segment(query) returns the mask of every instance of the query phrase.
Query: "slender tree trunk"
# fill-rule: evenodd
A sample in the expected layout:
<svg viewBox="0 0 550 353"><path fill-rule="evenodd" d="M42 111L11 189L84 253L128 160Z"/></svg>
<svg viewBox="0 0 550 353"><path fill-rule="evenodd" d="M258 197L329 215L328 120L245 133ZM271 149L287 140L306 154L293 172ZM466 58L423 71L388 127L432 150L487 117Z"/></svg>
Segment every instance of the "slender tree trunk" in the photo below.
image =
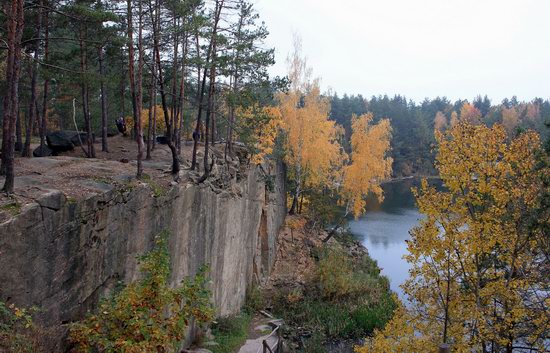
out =
<svg viewBox="0 0 550 353"><path fill-rule="evenodd" d="M150 89L149 111L148 118L147 144L146 153L146 160L151 160L151 151L153 143L152 138L153 140L153 111L156 107L155 106L155 98L156 94L155 87L155 77L154 68L155 64L153 62L152 67Z"/></svg>
<svg viewBox="0 0 550 353"><path fill-rule="evenodd" d="M208 61L210 56L212 41L207 54L207 61L205 66L203 72L202 82L200 84L200 88L198 94L198 109L194 136L194 142L192 156L192 163L190 169L193 170L197 167L197 160L196 155L201 134L201 122L203 106L203 101L206 84L207 69ZM198 42L197 43L197 47L199 47Z"/></svg>
<svg viewBox="0 0 550 353"><path fill-rule="evenodd" d="M162 64L160 53L160 45L159 41L160 29L160 22L159 15L160 17L159 1L156 0L155 5L157 13L153 20L153 50L156 61L156 64L158 72L158 78L159 90L161 95L161 99L166 127L165 137L172 155L172 166L171 171L174 176L180 172L180 165L176 149L173 143L172 133L172 129L169 110L166 97L165 84L163 75Z"/></svg>
<svg viewBox="0 0 550 353"><path fill-rule="evenodd" d="M105 84L105 79L104 56L104 48L99 46L98 51L99 64L100 82L101 106L101 120L102 142L102 152L109 152L108 149L107 133L108 117L107 98L107 94Z"/></svg>
<svg viewBox="0 0 550 353"><path fill-rule="evenodd" d="M85 127L87 134L87 154L86 152L88 158L95 158L95 152L93 142L93 134L91 125L91 121L89 105L89 87L85 75L87 72L87 45L84 39L86 35L82 33L81 29L80 36L80 55L82 80L81 87L82 103Z"/></svg>
<svg viewBox="0 0 550 353"><path fill-rule="evenodd" d="M177 129L177 133L176 144L178 152L178 155L181 155L181 144L182 134L184 123L184 114L185 76L185 64L187 52L187 41L188 43L187 33L184 33L183 38L182 52L181 69L181 77L178 101L178 107L177 114L179 123Z"/></svg>
<svg viewBox="0 0 550 353"><path fill-rule="evenodd" d="M22 157L31 157L32 155L30 147L32 136L34 131L38 113L37 108L37 97L38 61L39 57L40 41L36 39L34 50L34 60L30 62L31 72L31 96L29 106L29 115L26 128L26 132L25 143L22 152ZM40 0L40 8L37 21L36 30L36 38L41 38L42 26L43 0Z"/></svg>
<svg viewBox="0 0 550 353"><path fill-rule="evenodd" d="M125 106L125 96L126 84L125 80L126 76L124 73L126 65L126 64L123 60L121 63L122 68L121 69L122 73L120 83L120 118L125 119L126 115ZM121 56L122 57L124 57L123 52Z"/></svg>
<svg viewBox="0 0 550 353"><path fill-rule="evenodd" d="M49 80L47 74L44 80L43 91L42 113L41 116L40 141L40 150L43 151L45 147L45 136L47 135L48 107ZM44 62L48 64L49 54L49 12L50 11L46 10L44 16L45 27L44 30ZM47 1L45 5L48 5Z"/></svg>
<svg viewBox="0 0 550 353"><path fill-rule="evenodd" d="M24 26L24 0L14 0L4 4L4 10L7 16L7 37L8 55L6 65L6 74L7 90L5 98L4 96L2 155L2 163L0 169L5 176L3 191L10 195L14 190L14 179L15 175L14 166L14 135L15 127L18 111L18 89L20 72L21 48L21 42Z"/></svg>
<svg viewBox="0 0 550 353"><path fill-rule="evenodd" d="M136 141L138 146L137 163L137 170L136 177L141 179L143 171L142 163L143 151L143 135L141 125L142 86L143 55L142 40L142 15L141 0L138 0L138 16L139 20L138 29L138 61L137 84L136 81L134 65L135 55L134 51L133 28L133 19L132 0L127 0L128 42L128 50L129 56L128 67L134 120L134 130Z"/></svg>
<svg viewBox="0 0 550 353"><path fill-rule="evenodd" d="M203 71L203 75L198 104L197 122L195 132L197 136L200 132L204 93L205 92L207 68L210 63L210 77L215 79L215 71L213 58L215 57L217 33L218 25L224 0L216 0L216 4L212 36L206 58L206 64ZM198 138L195 138L193 150L191 170L194 170L197 164L196 155L198 144ZM205 123L206 127L205 136L205 151L207 151L209 128L209 116L207 111L207 120ZM210 107L213 90L213 82L210 82L211 89L209 92L209 98L207 110L212 107ZM208 155L204 154L205 166L208 166ZM206 167L205 173L201 179L206 179L208 171Z"/></svg>
<svg viewBox="0 0 550 353"><path fill-rule="evenodd" d="M23 150L22 126L21 121L21 117L19 113L16 116L16 123L15 132L16 136L15 143L15 151L19 151L19 152ZM26 120L26 119L27 118L23 119Z"/></svg>
<svg viewBox="0 0 550 353"><path fill-rule="evenodd" d="M154 91L153 104L154 108L153 113L153 120L152 141L152 148L151 146L152 151L155 150L156 146L157 128L157 108L156 110L157 102L157 83L155 79L154 87ZM155 66L154 64L153 69L156 70Z"/></svg>
<svg viewBox="0 0 550 353"><path fill-rule="evenodd" d="M178 17L174 16L172 21L173 29L173 52L172 75L171 100L171 121L173 129L173 143L176 144L177 134L177 127L178 125L176 111L177 113L177 96L178 66L178 51L179 47L178 24L177 18Z"/></svg>
<svg viewBox="0 0 550 353"><path fill-rule="evenodd" d="M143 39L143 13L142 0L138 0L139 21L138 38L138 61L137 84L137 104L138 114L136 123L137 129L136 128L137 136L138 151L137 158L137 178L141 178L143 173L143 164L142 166L144 144L143 137L142 120L141 118L143 102L143 70L144 62Z"/></svg>
<svg viewBox="0 0 550 353"><path fill-rule="evenodd" d="M202 182L208 178L210 171L208 159L209 147L209 133L210 121L214 108L214 103L216 72L216 57L218 24L220 19L221 11L223 7L224 0L216 0L216 5L214 23L209 51L210 63L209 92L208 97L205 127L205 149L203 161L204 167L204 172L198 182Z"/></svg>
<svg viewBox="0 0 550 353"><path fill-rule="evenodd" d="M336 233L336 232L342 225L347 217L349 213L349 203L347 203L346 206L345 214L343 215L333 228L323 240L323 243L325 243L329 241Z"/></svg>
<svg viewBox="0 0 550 353"><path fill-rule="evenodd" d="M290 209L289 214L294 215L297 211L298 201L302 191L301 178L302 178L301 167L300 162L299 162L297 167L296 174L296 187L293 199L293 202Z"/></svg>
<svg viewBox="0 0 550 353"><path fill-rule="evenodd" d="M213 110L213 97L215 93L215 70L214 59L210 69L210 75L209 94L208 98L205 125L205 147L204 151L203 164L204 172L198 182L203 182L208 178L210 171L209 163L208 159L209 149L209 138L210 120Z"/></svg>

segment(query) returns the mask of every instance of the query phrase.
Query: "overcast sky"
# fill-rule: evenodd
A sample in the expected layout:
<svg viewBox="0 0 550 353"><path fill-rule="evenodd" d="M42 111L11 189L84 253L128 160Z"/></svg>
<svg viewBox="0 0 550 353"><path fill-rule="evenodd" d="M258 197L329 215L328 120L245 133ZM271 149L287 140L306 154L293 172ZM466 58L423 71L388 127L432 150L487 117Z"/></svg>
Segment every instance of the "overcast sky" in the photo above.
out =
<svg viewBox="0 0 550 353"><path fill-rule="evenodd" d="M253 0L260 15L270 30L268 45L276 48L276 64L272 69L273 75L283 75L287 72L285 60L291 48L293 32L300 33L303 43L303 51L315 76L321 76L323 89L331 88L338 93L371 95L376 94L402 94L418 102L426 97L445 96L453 100L460 98L472 99L476 94L487 94L495 103L513 95L523 100L529 100L536 96L550 99L550 0L311 0Z"/></svg>

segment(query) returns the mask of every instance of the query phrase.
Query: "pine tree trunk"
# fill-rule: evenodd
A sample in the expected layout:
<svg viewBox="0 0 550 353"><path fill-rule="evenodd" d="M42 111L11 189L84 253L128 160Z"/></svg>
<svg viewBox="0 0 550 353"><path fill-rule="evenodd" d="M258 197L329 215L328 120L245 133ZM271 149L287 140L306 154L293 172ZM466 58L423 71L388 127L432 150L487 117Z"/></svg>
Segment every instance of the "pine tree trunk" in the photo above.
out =
<svg viewBox="0 0 550 353"><path fill-rule="evenodd" d="M43 151L45 147L45 136L47 135L48 107L49 80L46 76L44 81L43 90L42 115L41 113L40 146L41 151ZM49 58L49 11L46 9L44 17L45 26L44 33L44 62L47 63Z"/></svg>
<svg viewBox="0 0 550 353"><path fill-rule="evenodd" d="M159 41L160 29L160 19L159 0L155 0L155 6L157 13L153 21L153 39L154 37L153 50L158 71L158 78L159 90L161 95L161 99L166 127L165 137L172 155L172 166L171 171L174 176L180 172L180 165L176 149L172 140L172 128L170 118L170 114L167 102L166 95L160 52L160 45Z"/></svg>
<svg viewBox="0 0 550 353"><path fill-rule="evenodd" d="M98 51L99 64L100 82L101 106L101 120L102 142L102 152L108 152L107 129L108 119L107 94L105 84L105 79L104 56L104 48L99 46Z"/></svg>
<svg viewBox="0 0 550 353"><path fill-rule="evenodd" d="M23 150L23 145L22 130L21 117L19 113L16 116L16 128L15 126L16 132L15 130L16 135L15 146L15 151L19 151L19 152ZM27 121L26 117L24 120Z"/></svg>
<svg viewBox="0 0 550 353"><path fill-rule="evenodd" d="M14 137L15 127L18 111L18 90L20 74L21 48L21 42L24 26L23 0L14 0L9 3L4 4L7 17L7 39L8 53L6 63L6 81L8 85L6 95L4 98L2 154L2 163L0 169L5 176L5 182L2 190L8 194L14 193L14 180L15 176L14 167Z"/></svg>
<svg viewBox="0 0 550 353"><path fill-rule="evenodd" d="M209 136L210 120L212 116L214 108L214 103L216 72L216 61L217 35L218 25L224 0L216 0L215 16L213 29L209 52L210 62L209 92L208 96L206 117L205 126L206 129L205 134L205 149L203 161L204 168L204 172L198 182L202 182L208 178L210 171L208 158L209 150ZM214 134L212 132L212 138L214 138ZM213 139L211 143L215 143ZM212 123L215 121L212 118Z"/></svg>
<svg viewBox="0 0 550 353"><path fill-rule="evenodd" d="M143 102L143 68L144 64L143 37L143 17L142 0L138 0L139 21L138 38L138 61L137 84L137 108L138 112L136 126L138 150L137 159L137 178L141 178L143 173L143 164L142 166L144 144L143 139L142 119L141 118Z"/></svg>
<svg viewBox="0 0 550 353"><path fill-rule="evenodd" d="M200 67L198 68L199 76L199 81L201 84L198 94L197 101L198 109L196 123L193 140L194 140L192 155L192 163L190 169L194 171L197 166L197 160L196 155L198 148L198 143L200 139L201 133L201 123L203 107L203 102L206 84L207 69L206 68L209 60L212 42L208 51L206 60L207 60L206 64L203 70L202 80L200 80ZM200 48L198 40L198 36L196 36L196 41L197 51Z"/></svg>
<svg viewBox="0 0 550 353"><path fill-rule="evenodd" d="M34 131L38 113L37 108L37 90L38 68L38 64L40 43L37 39L35 43L34 59L31 63L31 96L29 106L29 117L26 128L26 132L25 143L22 152L23 157L32 157L30 146L32 137ZM41 38L42 26L43 0L40 0L40 8L37 21L36 30L36 38Z"/></svg>
<svg viewBox="0 0 550 353"><path fill-rule="evenodd" d="M155 77L154 68L155 66L153 62L152 67L150 89L149 111L148 118L147 144L146 153L146 160L151 160L151 152L153 143L152 139L154 138L153 133L154 124L153 121L153 111L156 107L155 106L155 97L156 93L155 88Z"/></svg>

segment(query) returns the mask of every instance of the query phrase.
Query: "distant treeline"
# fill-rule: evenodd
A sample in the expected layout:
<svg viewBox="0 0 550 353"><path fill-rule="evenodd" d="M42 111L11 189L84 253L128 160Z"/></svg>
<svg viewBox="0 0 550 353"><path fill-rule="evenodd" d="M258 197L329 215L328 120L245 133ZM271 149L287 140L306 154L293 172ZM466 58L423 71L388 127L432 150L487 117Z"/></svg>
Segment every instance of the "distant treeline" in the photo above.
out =
<svg viewBox="0 0 550 353"><path fill-rule="evenodd" d="M515 96L510 99L506 98L500 103L494 105L487 96L477 96L473 101L463 100L452 101L445 97L427 98L419 104L401 95L390 97L386 95L373 96L369 99L359 95L342 95L335 94L330 97L331 101L331 118L345 128L347 142L351 133L351 117L369 112L374 114L375 121L385 118L389 118L393 130L391 155L394 161L393 168L393 175L397 177L413 175L434 175L434 129L444 129L455 121L463 119L482 122L487 125L491 126L496 123L503 123L511 135L521 130L532 129L538 131L543 139L547 139L550 131L546 128L545 123L550 123L550 101L540 98L536 98L529 102L519 101Z"/></svg>

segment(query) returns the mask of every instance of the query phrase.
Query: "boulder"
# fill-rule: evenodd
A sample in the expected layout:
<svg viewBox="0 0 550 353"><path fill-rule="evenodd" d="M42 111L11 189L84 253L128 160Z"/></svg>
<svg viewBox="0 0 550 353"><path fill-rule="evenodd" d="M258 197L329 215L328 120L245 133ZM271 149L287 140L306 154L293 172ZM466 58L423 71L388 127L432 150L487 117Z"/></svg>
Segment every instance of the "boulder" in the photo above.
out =
<svg viewBox="0 0 550 353"><path fill-rule="evenodd" d="M46 157L51 156L53 155L53 151L48 146L44 145L45 146L38 146L38 147L34 149L33 154L34 157Z"/></svg>
<svg viewBox="0 0 550 353"><path fill-rule="evenodd" d="M158 136L156 137L156 141L158 144L167 145L168 143L168 138L167 140L166 136Z"/></svg>
<svg viewBox="0 0 550 353"><path fill-rule="evenodd" d="M75 131L71 131L73 134L71 138L71 142L72 142L74 146L80 146L80 141L81 140L83 144L87 145L86 144L87 138L87 133L85 132L80 132L80 139L79 141L79 137L77 132ZM95 136L92 132L92 140L94 144L95 142Z"/></svg>
<svg viewBox="0 0 550 353"><path fill-rule="evenodd" d="M46 140L49 148L51 149L54 154L60 152L69 151L74 149L74 145L71 140L73 136L75 136L76 132L70 131L57 131L50 133L46 136Z"/></svg>

